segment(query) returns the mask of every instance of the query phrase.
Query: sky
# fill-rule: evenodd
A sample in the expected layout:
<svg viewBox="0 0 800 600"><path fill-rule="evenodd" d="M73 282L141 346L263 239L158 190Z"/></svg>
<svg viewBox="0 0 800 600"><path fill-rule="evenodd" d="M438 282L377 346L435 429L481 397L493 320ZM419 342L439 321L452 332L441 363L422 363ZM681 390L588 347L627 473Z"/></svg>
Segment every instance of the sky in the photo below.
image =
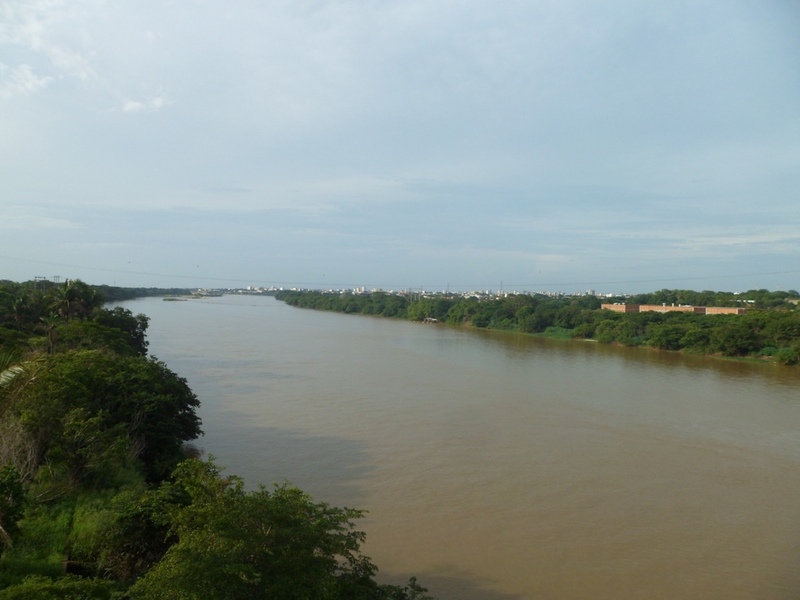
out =
<svg viewBox="0 0 800 600"><path fill-rule="evenodd" d="M634 293L669 288L734 291L800 289L800 4L795 0L677 0L665 3L634 0L116 0L0 0L0 279L26 281L39 276L121 286L374 288Z"/></svg>

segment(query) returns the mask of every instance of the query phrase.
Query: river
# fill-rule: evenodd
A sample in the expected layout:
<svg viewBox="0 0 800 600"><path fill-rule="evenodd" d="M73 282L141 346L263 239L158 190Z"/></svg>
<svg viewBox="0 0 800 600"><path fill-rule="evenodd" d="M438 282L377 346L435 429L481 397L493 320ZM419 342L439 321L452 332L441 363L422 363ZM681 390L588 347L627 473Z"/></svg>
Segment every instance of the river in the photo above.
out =
<svg viewBox="0 0 800 600"><path fill-rule="evenodd" d="M400 583L413 574L441 600L628 599L798 599L800 589L800 370L627 348L298 309L264 296L226 296L185 302L144 299L122 304L150 317L150 351L186 379L200 398L204 435L197 445L250 484L289 481L330 504L367 509L370 513L359 525L368 533L364 550L380 568L381 580Z"/></svg>

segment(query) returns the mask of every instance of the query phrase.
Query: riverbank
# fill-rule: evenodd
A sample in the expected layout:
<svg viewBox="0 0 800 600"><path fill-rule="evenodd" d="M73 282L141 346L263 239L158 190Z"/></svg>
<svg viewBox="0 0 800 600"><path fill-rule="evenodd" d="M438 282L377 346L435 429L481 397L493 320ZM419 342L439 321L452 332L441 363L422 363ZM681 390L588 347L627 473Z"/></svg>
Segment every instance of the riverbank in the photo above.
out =
<svg viewBox="0 0 800 600"><path fill-rule="evenodd" d="M710 315L684 312L648 312L624 313L601 309L600 300L592 296L570 297L552 297L537 295L518 295L485 300L470 298L416 298L379 292L368 294L337 294L315 291L280 291L275 297L293 306L346 313L388 317L424 322L433 321L450 325L509 331L548 337L594 340L600 343L615 343L626 346L651 347L656 349L727 358L764 360L783 365L796 365L800 360L800 313L790 301L771 309L752 309L743 314Z"/></svg>

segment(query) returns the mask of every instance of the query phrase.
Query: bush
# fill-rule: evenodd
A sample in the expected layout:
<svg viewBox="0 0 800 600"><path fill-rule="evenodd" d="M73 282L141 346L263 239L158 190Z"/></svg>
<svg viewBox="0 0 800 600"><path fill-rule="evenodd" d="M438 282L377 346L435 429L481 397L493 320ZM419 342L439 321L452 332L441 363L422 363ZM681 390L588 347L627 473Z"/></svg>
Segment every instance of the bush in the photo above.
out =
<svg viewBox="0 0 800 600"><path fill-rule="evenodd" d="M800 360L800 350L797 348L783 348L778 350L775 356L776 360L781 364L786 365L796 365Z"/></svg>

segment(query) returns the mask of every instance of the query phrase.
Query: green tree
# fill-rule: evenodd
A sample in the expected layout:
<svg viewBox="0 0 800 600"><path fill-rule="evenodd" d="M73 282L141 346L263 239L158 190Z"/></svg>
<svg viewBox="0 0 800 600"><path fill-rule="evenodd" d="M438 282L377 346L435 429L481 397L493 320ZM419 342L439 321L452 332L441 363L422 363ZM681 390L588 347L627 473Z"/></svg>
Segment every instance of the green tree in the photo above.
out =
<svg viewBox="0 0 800 600"><path fill-rule="evenodd" d="M735 316L733 320L720 321L713 329L710 338L710 346L712 350L727 356L743 356L756 350L761 347L756 334L752 327L747 322Z"/></svg>
<svg viewBox="0 0 800 600"><path fill-rule="evenodd" d="M641 324L629 319L618 322L614 330L615 341L625 345L632 346L639 345L643 340L643 329Z"/></svg>
<svg viewBox="0 0 800 600"><path fill-rule="evenodd" d="M605 343L610 343L615 341L615 331L618 320L617 318L609 318L605 319L602 319L597 325L595 329L595 338L598 342Z"/></svg>
<svg viewBox="0 0 800 600"><path fill-rule="evenodd" d="M235 477L221 477L219 468L212 462L186 460L176 469L171 486L189 497L189 504L175 507L170 513L171 529L178 541L168 549L163 559L129 590L133 599L235 599L258 598L268 600L334 599L365 600L423 597L421 588L403 590L392 586L380 586L372 579L378 569L359 551L365 535L355 528L354 521L362 516L361 511L316 503L306 494L296 488L281 486L270 491L263 487L253 492L245 492L242 480Z"/></svg>
<svg viewBox="0 0 800 600"><path fill-rule="evenodd" d="M71 280L66 282L60 287L55 290L53 298L53 307L61 317L68 321L74 317L85 318L92 314L94 310L102 306L103 300L102 294L94 288L79 280Z"/></svg>
<svg viewBox="0 0 800 600"><path fill-rule="evenodd" d="M176 509L189 503L189 495L173 486L160 486L156 488L137 488L125 490L116 496L111 503L112 518L100 537L95 556L85 557L96 562L98 572L121 582L129 582L143 575L158 563L167 551L178 539L170 533L170 516Z"/></svg>
<svg viewBox="0 0 800 600"><path fill-rule="evenodd" d="M670 350L679 350L682 346L681 344L687 330L686 326L681 324L665 323L652 323L647 326L646 332L648 344L661 349Z"/></svg>
<svg viewBox="0 0 800 600"><path fill-rule="evenodd" d="M800 346L793 347L788 347L779 349L775 356L777 361L781 364L786 365L797 365L800 360Z"/></svg>
<svg viewBox="0 0 800 600"><path fill-rule="evenodd" d="M764 334L770 344L777 347L789 346L800 339L800 314L794 312L790 313L780 312L771 312L769 321L764 328Z"/></svg>
<svg viewBox="0 0 800 600"><path fill-rule="evenodd" d="M711 327L704 327L697 324L693 324L688 327L680 342L682 348L698 353L705 353L710 345L710 337Z"/></svg>
<svg viewBox="0 0 800 600"><path fill-rule="evenodd" d="M19 359L16 353L10 351L0 352L0 389L9 386L20 374L24 372L24 367L20 364Z"/></svg>
<svg viewBox="0 0 800 600"><path fill-rule="evenodd" d="M199 420L195 411L199 403L184 379L169 370L164 363L153 359L125 356L97 350L67 352L49 355L39 364L36 376L23 386L17 386L8 396L8 407L1 419L19 420L24 429L27 442L34 445L37 465L46 461L72 471L71 464L77 466L81 462L75 454L80 450L87 465L107 465L106 457L86 455L93 449L103 453L115 438L124 438L128 456L137 458L149 479L156 481L165 478L182 456L181 448L184 442L194 439L201 433ZM82 419L87 420L87 428L81 429L78 422Z"/></svg>
<svg viewBox="0 0 800 600"><path fill-rule="evenodd" d="M13 543L13 536L17 530L17 522L22 516L23 510L24 492L20 475L15 468L10 465L0 467L0 555L4 547L11 547Z"/></svg>
<svg viewBox="0 0 800 600"><path fill-rule="evenodd" d="M47 342L47 353L54 353L58 337L58 329L60 322L58 315L53 313L51 314L40 318L41 323L41 327L45 334Z"/></svg>
<svg viewBox="0 0 800 600"><path fill-rule="evenodd" d="M69 321L54 321L59 350L104 349L130 356L146 356L148 343L146 336L147 326L149 319L143 315L134 316L131 312L123 308L118 307L113 310L97 309L92 319L73 319Z"/></svg>
<svg viewBox="0 0 800 600"><path fill-rule="evenodd" d="M63 419L63 425L57 443L53 444L49 456L52 462L63 464L70 486L75 487L90 479L92 483L100 483L112 479L114 470L124 463L128 447L125 428L121 422L112 427L107 425L109 419L104 410L92 416L86 408L80 407L68 411Z"/></svg>
<svg viewBox="0 0 800 600"><path fill-rule="evenodd" d="M455 303L451 307L445 317L447 323L455 325L461 325L470 322L474 314L477 312L479 304L478 300L474 298L468 298Z"/></svg>

